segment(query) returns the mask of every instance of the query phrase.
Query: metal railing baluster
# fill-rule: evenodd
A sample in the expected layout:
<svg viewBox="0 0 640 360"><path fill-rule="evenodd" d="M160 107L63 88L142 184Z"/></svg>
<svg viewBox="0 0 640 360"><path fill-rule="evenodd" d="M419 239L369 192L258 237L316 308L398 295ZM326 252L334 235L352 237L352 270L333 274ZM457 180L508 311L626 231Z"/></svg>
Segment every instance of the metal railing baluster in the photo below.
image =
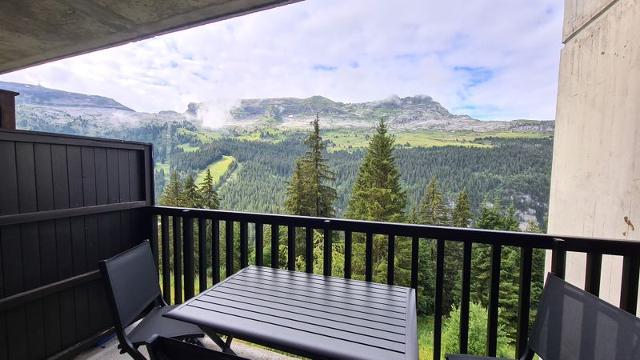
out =
<svg viewBox="0 0 640 360"><path fill-rule="evenodd" d="M255 226L255 264L258 266L263 266L264 260L263 249L264 245L263 240L263 223L256 223Z"/></svg>
<svg viewBox="0 0 640 360"><path fill-rule="evenodd" d="M344 234L345 257L344 264L344 277L348 279L352 278L352 235L351 231L346 230Z"/></svg>
<svg viewBox="0 0 640 360"><path fill-rule="evenodd" d="M182 264L181 255L182 244L181 235L180 218L177 216L173 216L173 256L174 262L173 266L174 274L174 304L182 303L182 271L181 262Z"/></svg>
<svg viewBox="0 0 640 360"><path fill-rule="evenodd" d="M499 292L501 259L502 247L500 243L491 245L491 278L489 292L489 300L487 326L487 356L496 356L497 348L498 322Z"/></svg>
<svg viewBox="0 0 640 360"><path fill-rule="evenodd" d="M585 284L585 291L589 292L597 296L599 295L600 282L602 261L602 254L596 253L588 253L586 261Z"/></svg>
<svg viewBox="0 0 640 360"><path fill-rule="evenodd" d="M638 297L638 287L640 271L640 256L636 255L637 254L624 256L623 260L621 289L620 308L621 308L633 314L636 314Z"/></svg>
<svg viewBox="0 0 640 360"><path fill-rule="evenodd" d="M441 358L442 320L443 289L444 283L444 259L445 241L441 239L438 239L436 249L436 269L435 290L434 313L434 333L433 356L433 360L438 360Z"/></svg>
<svg viewBox="0 0 640 360"><path fill-rule="evenodd" d="M198 255L199 261L198 265L199 267L198 271L199 277L199 291L201 292L206 290L208 286L207 283L207 266L206 255L207 257L206 248L206 239L207 223L205 218L199 216L198 221L198 247L199 251Z"/></svg>
<svg viewBox="0 0 640 360"><path fill-rule="evenodd" d="M226 265L226 277L228 277L234 273L234 224L233 220L226 220L225 223L225 239L226 249L225 253Z"/></svg>
<svg viewBox="0 0 640 360"><path fill-rule="evenodd" d="M171 303L171 280L170 257L170 248L169 225L169 217L166 215L161 215L161 226L162 232L161 236L162 248L162 270L163 292L164 298L167 303Z"/></svg>
<svg viewBox="0 0 640 360"><path fill-rule="evenodd" d="M330 229L330 225L329 221L325 221L324 234L323 239L324 237L323 256L324 254L323 271L324 276L331 276L332 272L332 230Z"/></svg>
<svg viewBox="0 0 640 360"><path fill-rule="evenodd" d="M411 287L416 290L416 298L418 293L418 281L419 259L419 237L413 236L411 240L412 251L411 268Z"/></svg>
<svg viewBox="0 0 640 360"><path fill-rule="evenodd" d="M387 260L387 285L394 285L395 275L395 242L396 238L394 234L389 234L388 237Z"/></svg>
<svg viewBox="0 0 640 360"><path fill-rule="evenodd" d="M372 281L373 267L373 234L368 232L366 233L365 248L365 281Z"/></svg>
<svg viewBox="0 0 640 360"><path fill-rule="evenodd" d="M305 230L305 261L306 269L305 269L307 273L313 273L314 259L313 228L307 226Z"/></svg>
<svg viewBox="0 0 640 360"><path fill-rule="evenodd" d="M461 291L460 318L460 332L459 337L460 353L464 354L468 353L469 318L470 295L471 273L472 245L472 241L464 241L463 246L462 282Z"/></svg>
<svg viewBox="0 0 640 360"><path fill-rule="evenodd" d="M183 250L184 272L184 293L185 301L193 297L195 292L194 285L195 272L194 269L194 250L193 233L194 227L192 218L188 217L183 219Z"/></svg>
<svg viewBox="0 0 640 360"><path fill-rule="evenodd" d="M289 225L287 231L288 229L287 240L288 240L287 245L287 266L288 270L295 270L296 250L296 231L295 226Z"/></svg>
<svg viewBox="0 0 640 360"><path fill-rule="evenodd" d="M213 285L219 283L221 278L220 273L220 236L220 223L217 218L213 218L212 221L211 231L212 239L211 257L212 259L212 277Z"/></svg>
<svg viewBox="0 0 640 360"><path fill-rule="evenodd" d="M529 247L524 247L520 249L520 268L518 310L518 323L516 341L516 357L518 358L525 352L528 339L528 331L530 311L531 282L532 276L533 249Z"/></svg>
<svg viewBox="0 0 640 360"><path fill-rule="evenodd" d="M279 268L279 224L272 224L271 227L271 268Z"/></svg>
<svg viewBox="0 0 640 360"><path fill-rule="evenodd" d="M248 266L248 224L245 220L240 223L240 268L244 268Z"/></svg>

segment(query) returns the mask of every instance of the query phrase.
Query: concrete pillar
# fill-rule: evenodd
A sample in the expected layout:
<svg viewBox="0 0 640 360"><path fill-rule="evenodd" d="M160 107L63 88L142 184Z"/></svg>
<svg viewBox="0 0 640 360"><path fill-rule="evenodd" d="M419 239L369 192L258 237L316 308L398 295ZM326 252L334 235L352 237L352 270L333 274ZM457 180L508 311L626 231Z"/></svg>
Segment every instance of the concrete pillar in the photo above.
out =
<svg viewBox="0 0 640 360"><path fill-rule="evenodd" d="M640 238L640 0L565 0L565 17L561 60L551 185L548 232L554 234L625 239L637 242ZM619 304L622 261L621 257L604 256L602 266L600 296L614 304ZM566 278L580 287L584 286L586 257L581 255L569 253L567 259Z"/></svg>
<svg viewBox="0 0 640 360"><path fill-rule="evenodd" d="M15 108L15 97L20 94L14 92L0 89L0 128L7 129L16 129Z"/></svg>

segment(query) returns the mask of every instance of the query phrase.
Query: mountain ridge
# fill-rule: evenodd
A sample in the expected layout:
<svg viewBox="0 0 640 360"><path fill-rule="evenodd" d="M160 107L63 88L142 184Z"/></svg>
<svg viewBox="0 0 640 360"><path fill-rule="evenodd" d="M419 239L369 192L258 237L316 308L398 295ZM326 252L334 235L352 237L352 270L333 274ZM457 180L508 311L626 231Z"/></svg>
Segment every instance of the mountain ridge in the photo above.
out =
<svg viewBox="0 0 640 360"><path fill-rule="evenodd" d="M267 126L275 126L287 130L306 129L317 114L321 117L324 128L370 128L381 118L386 120L390 128L401 130L424 129L438 131L524 131L553 132L554 121L526 120L499 121L477 120L468 115L453 114L430 96L420 95L401 97L395 95L379 100L354 103L340 102L318 95L306 98L285 97L273 98L243 99L228 107L203 103L189 103L184 112L166 111L155 113L137 112L110 98L46 88L38 85L4 82L0 82L0 87L21 93L16 100L19 116L23 118L22 125L26 128L34 128L30 122L38 121L38 114L46 114L46 118L59 125L79 125L93 127L110 127L117 126L129 128L151 123L192 123L195 127L234 128L259 128Z"/></svg>
<svg viewBox="0 0 640 360"><path fill-rule="evenodd" d="M39 85L35 85L11 82L4 82L0 81L0 89L10 90L21 94L16 97L16 105L24 104L48 106L71 107L84 107L109 108L127 111L135 111L110 98L97 95L91 95L47 88Z"/></svg>

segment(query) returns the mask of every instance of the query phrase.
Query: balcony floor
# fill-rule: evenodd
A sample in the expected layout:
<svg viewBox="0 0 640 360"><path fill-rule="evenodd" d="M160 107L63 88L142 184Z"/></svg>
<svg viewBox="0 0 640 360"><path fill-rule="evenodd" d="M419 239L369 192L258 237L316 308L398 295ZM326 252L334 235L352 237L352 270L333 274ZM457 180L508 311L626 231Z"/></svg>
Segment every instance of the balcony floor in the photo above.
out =
<svg viewBox="0 0 640 360"><path fill-rule="evenodd" d="M101 347L94 347L79 355L74 359L79 360L110 360L131 359L127 354L120 354L117 348L117 339L114 337ZM283 355L261 348L256 347L246 343L234 340L231 347L237 355L250 359L273 360L292 360L297 358L295 358ZM219 350L219 347L206 337L203 342L207 348ZM144 355L147 356L146 348L142 347L141 350Z"/></svg>

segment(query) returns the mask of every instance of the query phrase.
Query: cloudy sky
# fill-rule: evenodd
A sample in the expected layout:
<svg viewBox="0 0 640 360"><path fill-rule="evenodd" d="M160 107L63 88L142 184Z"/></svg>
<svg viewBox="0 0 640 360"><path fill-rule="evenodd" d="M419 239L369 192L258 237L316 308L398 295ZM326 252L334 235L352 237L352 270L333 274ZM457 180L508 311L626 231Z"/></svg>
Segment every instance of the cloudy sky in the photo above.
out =
<svg viewBox="0 0 640 360"><path fill-rule="evenodd" d="M166 110L184 111L188 103L193 101L224 105L243 98L323 95L337 101L356 102L383 99L391 95L408 96L422 94L431 96L455 113L468 114L481 119L554 119L563 9L561 0L308 0L303 2L39 66L0 76L0 80L30 83L60 89L110 97L138 111L155 112Z"/></svg>

